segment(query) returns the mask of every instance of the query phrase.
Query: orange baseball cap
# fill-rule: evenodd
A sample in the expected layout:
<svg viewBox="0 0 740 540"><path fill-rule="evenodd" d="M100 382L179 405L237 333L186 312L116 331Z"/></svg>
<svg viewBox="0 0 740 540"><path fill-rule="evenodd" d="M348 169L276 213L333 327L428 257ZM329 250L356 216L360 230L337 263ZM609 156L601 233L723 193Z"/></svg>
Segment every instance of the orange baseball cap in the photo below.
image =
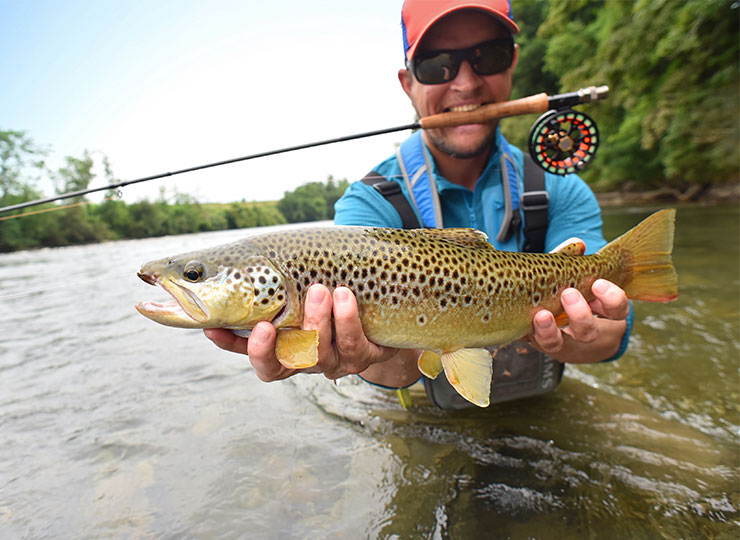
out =
<svg viewBox="0 0 740 540"><path fill-rule="evenodd" d="M483 0L475 2L466 2L458 0L405 0L402 9L402 27L405 57L407 61L413 58L418 45L425 34L433 24L445 16L462 9L476 9L487 13L497 18L514 34L519 33L519 28L512 17L510 0Z"/></svg>

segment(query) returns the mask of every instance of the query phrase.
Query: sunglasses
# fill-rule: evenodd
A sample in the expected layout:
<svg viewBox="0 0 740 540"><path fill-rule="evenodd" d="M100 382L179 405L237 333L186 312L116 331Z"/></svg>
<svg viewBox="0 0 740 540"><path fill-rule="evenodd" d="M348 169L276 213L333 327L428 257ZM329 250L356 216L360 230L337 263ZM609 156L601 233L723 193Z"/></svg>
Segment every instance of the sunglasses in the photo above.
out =
<svg viewBox="0 0 740 540"><path fill-rule="evenodd" d="M458 49L440 50L417 54L411 61L409 66L418 82L427 85L442 84L454 80L458 73L461 62L465 59L476 74L483 76L500 73L508 69L512 64L514 56L514 41L508 37L486 41L464 49Z"/></svg>

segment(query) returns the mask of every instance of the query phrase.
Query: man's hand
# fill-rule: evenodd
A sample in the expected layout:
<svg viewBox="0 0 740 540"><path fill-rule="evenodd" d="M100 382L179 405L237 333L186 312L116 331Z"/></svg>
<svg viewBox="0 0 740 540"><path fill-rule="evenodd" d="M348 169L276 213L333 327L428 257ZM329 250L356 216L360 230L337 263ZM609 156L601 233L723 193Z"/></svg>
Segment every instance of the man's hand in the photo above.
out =
<svg viewBox="0 0 740 540"><path fill-rule="evenodd" d="M531 340L534 347L562 362L579 363L592 363L607 359L616 353L626 329L626 318L629 313L629 305L625 292L615 284L601 278L593 283L592 288L595 298L589 304L577 289L568 288L561 293L561 303L568 318L569 324L564 330L557 327L553 314L546 310L537 311L533 319L533 332Z"/></svg>
<svg viewBox="0 0 740 540"><path fill-rule="evenodd" d="M309 290L305 301L303 329L319 331L319 360L316 366L300 370L286 368L279 363L275 354L276 329L268 322L261 322L256 325L248 339L239 337L225 329L208 329L204 331L205 335L219 347L232 352L248 355L258 377L264 381L282 380L299 372L323 373L328 379L337 379L349 374L355 374L365 371L369 366L386 361L395 355L398 350L377 345L369 341L363 331L355 297L347 287L338 287L333 294L323 285L313 285ZM335 333L332 337L332 315L334 320Z"/></svg>

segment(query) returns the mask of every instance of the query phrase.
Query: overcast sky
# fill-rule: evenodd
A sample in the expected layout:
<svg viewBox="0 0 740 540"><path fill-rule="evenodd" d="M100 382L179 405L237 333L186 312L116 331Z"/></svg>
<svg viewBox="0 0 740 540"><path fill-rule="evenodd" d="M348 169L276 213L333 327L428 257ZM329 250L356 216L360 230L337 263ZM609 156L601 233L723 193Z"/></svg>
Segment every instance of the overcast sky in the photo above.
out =
<svg viewBox="0 0 740 540"><path fill-rule="evenodd" d="M239 1L45 0L0 0L0 130L23 130L38 143L50 148L50 166L59 167L65 155L80 157L86 148L98 159L102 152L110 158L116 177L126 180L291 145L413 122L413 111L396 78L403 59L400 23L401 0L349 1ZM124 201L157 197L161 186L172 186L203 201L274 200L305 182L325 180L328 175L357 180L394 151L394 143L405 139L404 132L236 164L124 188ZM92 185L104 185L102 177Z"/></svg>

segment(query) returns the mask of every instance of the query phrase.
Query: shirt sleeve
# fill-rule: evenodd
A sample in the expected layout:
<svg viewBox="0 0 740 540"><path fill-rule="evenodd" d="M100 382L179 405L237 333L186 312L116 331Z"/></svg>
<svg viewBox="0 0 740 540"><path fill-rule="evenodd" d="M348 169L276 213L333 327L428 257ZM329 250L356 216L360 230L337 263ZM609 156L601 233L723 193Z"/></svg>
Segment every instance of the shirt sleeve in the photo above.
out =
<svg viewBox="0 0 740 540"><path fill-rule="evenodd" d="M393 207L376 189L361 182L352 183L344 194L335 204L334 224L339 225L402 228L402 222L398 213Z"/></svg>
<svg viewBox="0 0 740 540"><path fill-rule="evenodd" d="M572 237L578 237L586 243L586 254L593 253L605 245L607 241L603 238L601 211L595 196L589 187L581 178L574 174L563 177L547 173L546 178L546 188L550 196L550 201L548 213L549 224L546 239L545 252L549 252L562 242Z"/></svg>

